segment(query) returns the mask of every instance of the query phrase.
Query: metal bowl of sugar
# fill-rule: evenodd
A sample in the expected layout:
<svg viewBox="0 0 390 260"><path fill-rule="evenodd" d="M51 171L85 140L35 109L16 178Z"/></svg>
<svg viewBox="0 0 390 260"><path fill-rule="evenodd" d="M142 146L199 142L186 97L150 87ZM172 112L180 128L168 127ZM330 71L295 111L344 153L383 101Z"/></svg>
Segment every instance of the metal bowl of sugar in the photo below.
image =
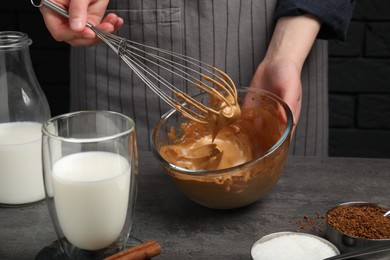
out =
<svg viewBox="0 0 390 260"><path fill-rule="evenodd" d="M255 242L251 249L251 256L253 260L283 260L287 259L292 260L320 260L340 254L338 248L330 242L323 238L311 234L295 232L277 232L265 236Z"/></svg>
<svg viewBox="0 0 390 260"><path fill-rule="evenodd" d="M366 202L346 202L338 205L330 209L326 215L326 229L325 234L326 238L336 246L342 254L351 252L375 246L386 245L390 246L390 218L383 215L390 210L390 208L382 205ZM354 259L375 260L390 260L390 250L383 252L354 258Z"/></svg>

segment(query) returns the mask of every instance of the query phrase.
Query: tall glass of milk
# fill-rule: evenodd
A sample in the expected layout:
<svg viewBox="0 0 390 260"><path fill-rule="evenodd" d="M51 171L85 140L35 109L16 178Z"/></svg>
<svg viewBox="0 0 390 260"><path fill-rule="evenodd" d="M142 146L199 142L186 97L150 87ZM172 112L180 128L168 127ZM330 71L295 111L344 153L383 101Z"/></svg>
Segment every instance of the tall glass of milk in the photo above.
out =
<svg viewBox="0 0 390 260"><path fill-rule="evenodd" d="M21 206L45 199L42 171L41 144L41 131L42 123L50 118L50 111L48 103L44 94L35 76L30 58L29 47L33 42L25 33L12 31L4 31L0 33L0 206Z"/></svg>
<svg viewBox="0 0 390 260"><path fill-rule="evenodd" d="M101 259L116 252L124 249L129 238L136 199L137 183L137 167L138 163L136 141L135 126L132 119L122 114L108 111L81 111L58 116L51 119L44 123L42 129L43 164L44 182L48 207L62 251L71 259Z"/></svg>

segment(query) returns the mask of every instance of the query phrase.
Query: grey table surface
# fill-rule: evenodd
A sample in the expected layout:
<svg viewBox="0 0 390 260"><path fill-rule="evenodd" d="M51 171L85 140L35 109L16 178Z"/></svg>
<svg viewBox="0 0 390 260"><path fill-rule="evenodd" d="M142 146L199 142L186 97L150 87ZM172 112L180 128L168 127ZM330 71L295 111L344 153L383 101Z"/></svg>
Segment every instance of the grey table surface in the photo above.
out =
<svg viewBox="0 0 390 260"><path fill-rule="evenodd" d="M323 236L323 231L313 230L309 227L300 230L300 224L304 219L304 215L315 219L317 211L323 216L328 209L340 203L352 201L367 201L390 206L390 159L298 157L290 156L278 182L270 192L261 200L249 206L233 210L214 210L195 204L177 189L154 159L150 152L140 152L139 163L139 189L132 235L144 241L155 240L160 243L163 249L162 254L154 259L251 259L250 250L253 243L266 234L283 231L299 231ZM39 251L56 239L45 201L33 205L17 208L0 208L0 259L34 259ZM319 226L323 224L320 219Z"/></svg>

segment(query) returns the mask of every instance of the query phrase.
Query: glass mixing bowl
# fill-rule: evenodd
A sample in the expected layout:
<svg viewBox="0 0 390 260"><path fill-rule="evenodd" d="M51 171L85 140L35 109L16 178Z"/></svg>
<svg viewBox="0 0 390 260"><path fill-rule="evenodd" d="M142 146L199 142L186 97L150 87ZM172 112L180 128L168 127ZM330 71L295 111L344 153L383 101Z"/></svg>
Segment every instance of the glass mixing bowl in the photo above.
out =
<svg viewBox="0 0 390 260"><path fill-rule="evenodd" d="M190 170L176 165L166 160L159 152L162 146L169 145L176 141L172 137L172 131L180 138L182 124L189 121L180 115L177 111L173 109L164 114L154 128L151 135L152 151L155 157L178 188L192 200L197 203L210 208L221 209L228 209L242 207L258 201L273 187L283 169L288 152L293 121L292 113L287 105L278 97L268 92L252 88L238 88L238 99L242 112L240 120L250 117L250 123L246 123L246 130L251 132L251 136L239 136L238 139L245 139L252 152L253 159L229 168L213 170ZM208 105L208 94L201 94L195 97L204 104ZM238 153L239 151L229 151Z"/></svg>

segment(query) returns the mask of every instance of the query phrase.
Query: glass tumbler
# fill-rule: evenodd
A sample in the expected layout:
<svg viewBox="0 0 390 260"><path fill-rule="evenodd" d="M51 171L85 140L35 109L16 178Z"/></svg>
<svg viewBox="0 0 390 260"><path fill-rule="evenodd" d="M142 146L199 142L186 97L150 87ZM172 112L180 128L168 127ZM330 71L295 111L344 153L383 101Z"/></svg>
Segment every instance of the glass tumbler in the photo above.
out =
<svg viewBox="0 0 390 260"><path fill-rule="evenodd" d="M43 173L45 190L48 207L61 249L65 255L72 259L101 259L124 249L129 238L135 205L137 189L137 171L138 165L135 126L132 119L119 113L107 111L81 111L58 116L48 120L42 127L42 141Z"/></svg>

